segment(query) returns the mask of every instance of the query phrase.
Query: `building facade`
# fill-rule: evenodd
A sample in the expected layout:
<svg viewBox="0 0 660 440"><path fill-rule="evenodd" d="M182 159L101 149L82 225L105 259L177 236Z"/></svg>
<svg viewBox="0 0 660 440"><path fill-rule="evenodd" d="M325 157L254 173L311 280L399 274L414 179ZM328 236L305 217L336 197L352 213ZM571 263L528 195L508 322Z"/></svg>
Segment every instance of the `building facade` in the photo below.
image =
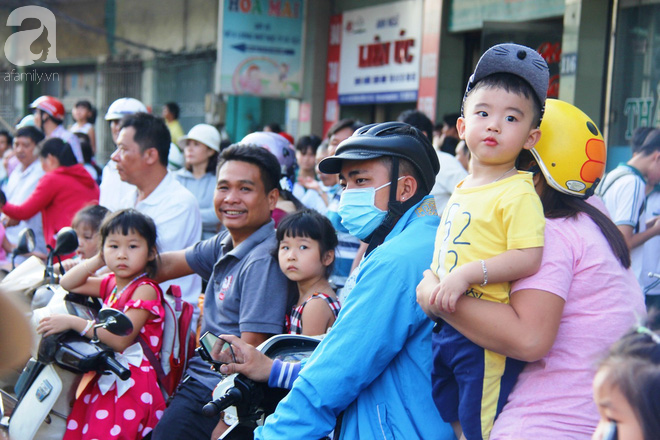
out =
<svg viewBox="0 0 660 440"><path fill-rule="evenodd" d="M277 122L296 137L309 133L324 134L333 122L347 116L371 123L394 119L403 110L417 107L437 122L446 114L459 111L466 81L483 50L499 42L514 41L534 47L544 56L551 69L550 95L575 104L594 119L605 134L609 147L608 167L630 156L628 142L637 126L659 125L660 49L656 43L660 25L660 0L396 0L140 0L45 0L38 4L52 13L53 22L29 17L18 21L16 10L27 2L6 0L0 4L0 40L5 42L0 58L0 124L10 126L27 112L28 103L45 93L60 97L69 111L77 99L89 99L98 109L97 131L100 161L107 159L113 148L103 116L110 103L119 97L130 96L140 99L157 115L165 102L176 101L182 108L181 122L185 131L200 122L223 123L234 141L270 122ZM27 61L18 59L23 46L16 35L35 29L41 34L32 38ZM39 59L29 60L30 54L42 54Z"/></svg>

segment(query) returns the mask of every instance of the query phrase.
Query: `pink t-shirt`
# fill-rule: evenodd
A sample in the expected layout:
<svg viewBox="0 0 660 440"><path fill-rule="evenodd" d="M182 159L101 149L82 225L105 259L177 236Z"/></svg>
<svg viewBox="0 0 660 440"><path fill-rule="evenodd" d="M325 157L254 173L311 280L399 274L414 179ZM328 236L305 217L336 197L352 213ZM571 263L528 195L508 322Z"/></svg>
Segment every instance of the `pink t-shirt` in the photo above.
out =
<svg viewBox="0 0 660 440"><path fill-rule="evenodd" d="M557 295L566 300L555 343L545 357L540 360L526 365L493 428L490 439L591 439L599 418L592 396L592 384L596 365L608 348L642 317L646 314L642 293L632 271L624 269L615 257L600 230L586 214L580 214L577 220L565 219L547 219L542 267L536 275L514 282L511 292L527 289L543 290Z"/></svg>

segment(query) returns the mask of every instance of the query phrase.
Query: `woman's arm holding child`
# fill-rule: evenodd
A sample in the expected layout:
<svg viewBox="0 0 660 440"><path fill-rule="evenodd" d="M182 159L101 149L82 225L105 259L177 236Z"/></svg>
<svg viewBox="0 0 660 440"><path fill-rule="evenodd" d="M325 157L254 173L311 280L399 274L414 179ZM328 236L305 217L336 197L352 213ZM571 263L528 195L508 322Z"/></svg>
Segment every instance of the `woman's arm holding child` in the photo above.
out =
<svg viewBox="0 0 660 440"><path fill-rule="evenodd" d="M485 260L479 260L470 262L458 267L444 277L440 283L434 289L429 298L429 305L435 305L443 311L452 312L456 311L456 303L463 293L468 290L470 285L475 285L509 282L532 275L538 271L541 263L543 252L543 247L521 249L512 249Z"/></svg>
<svg viewBox="0 0 660 440"><path fill-rule="evenodd" d="M418 303L431 319L441 318L473 342L482 347L509 357L529 362L535 361L545 356L554 343L563 312L565 301L559 296L542 290L520 290L511 295L510 304L505 304L468 297L463 298L453 314L442 310L436 305L429 305L428 297L439 281L432 271L428 270L424 272L424 278L417 287Z"/></svg>
<svg viewBox="0 0 660 440"><path fill-rule="evenodd" d="M96 271L105 265L100 253L72 268L64 275L60 281L60 285L66 290L84 294L89 296L100 297L101 278L95 277L94 275Z"/></svg>

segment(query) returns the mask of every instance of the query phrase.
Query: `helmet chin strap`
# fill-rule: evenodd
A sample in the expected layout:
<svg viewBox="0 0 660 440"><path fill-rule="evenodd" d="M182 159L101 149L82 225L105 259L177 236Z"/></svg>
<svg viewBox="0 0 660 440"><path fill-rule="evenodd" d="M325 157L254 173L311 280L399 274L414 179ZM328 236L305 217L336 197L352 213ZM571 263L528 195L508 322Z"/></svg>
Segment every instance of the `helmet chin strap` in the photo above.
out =
<svg viewBox="0 0 660 440"><path fill-rule="evenodd" d="M404 202L396 201L396 193L398 185L399 174L399 159L392 155L391 160L392 164L391 175L390 195L388 203L388 209L387 214L383 221L365 241L369 244L365 256L381 244L394 227L402 215L422 198L416 194Z"/></svg>

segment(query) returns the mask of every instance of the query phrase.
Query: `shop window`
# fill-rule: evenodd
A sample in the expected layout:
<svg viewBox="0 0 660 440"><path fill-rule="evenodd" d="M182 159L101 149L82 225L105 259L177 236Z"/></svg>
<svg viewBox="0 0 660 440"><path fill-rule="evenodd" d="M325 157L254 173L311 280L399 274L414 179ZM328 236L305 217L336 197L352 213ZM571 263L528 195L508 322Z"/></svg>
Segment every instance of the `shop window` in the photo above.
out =
<svg viewBox="0 0 660 440"><path fill-rule="evenodd" d="M608 139L609 148L608 167L615 165L614 161L624 160L630 156L629 144L635 129L642 126L660 126L660 3L639 6L639 2L623 1L618 13L613 69Z"/></svg>

